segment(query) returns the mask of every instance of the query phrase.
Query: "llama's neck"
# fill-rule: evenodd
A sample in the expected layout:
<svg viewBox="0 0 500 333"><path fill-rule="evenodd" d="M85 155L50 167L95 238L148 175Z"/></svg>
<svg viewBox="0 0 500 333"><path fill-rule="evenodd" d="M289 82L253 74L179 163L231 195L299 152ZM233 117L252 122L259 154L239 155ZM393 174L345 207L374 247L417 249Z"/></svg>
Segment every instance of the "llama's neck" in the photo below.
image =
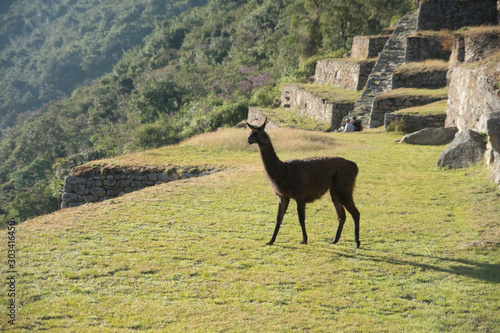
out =
<svg viewBox="0 0 500 333"><path fill-rule="evenodd" d="M283 163L278 157L275 151L271 142L261 145L259 145L259 149L261 156L266 172L271 179L271 180L275 180L280 171L280 169Z"/></svg>

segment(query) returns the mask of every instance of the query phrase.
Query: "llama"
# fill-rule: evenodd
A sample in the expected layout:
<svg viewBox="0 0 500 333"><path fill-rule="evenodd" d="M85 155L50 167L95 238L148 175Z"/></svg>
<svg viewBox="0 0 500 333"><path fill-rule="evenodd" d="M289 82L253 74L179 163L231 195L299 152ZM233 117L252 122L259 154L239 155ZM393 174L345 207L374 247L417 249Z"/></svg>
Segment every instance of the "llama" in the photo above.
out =
<svg viewBox="0 0 500 333"><path fill-rule="evenodd" d="M265 131L267 117L264 124L258 127L247 123L247 126L252 130L248 140L249 144L257 143L267 177L273 191L279 198L279 205L275 228L271 239L266 245L272 245L275 241L291 198L296 201L299 221L303 237L302 244L307 244L308 239L305 224L305 205L320 198L329 190L331 198L338 216L338 226L335 238L331 244L335 244L339 241L346 217L345 208L352 215L355 225L355 239L357 248L360 248L359 231L360 214L353 201L353 192L358 169L356 163L340 157L319 157L296 160L281 161L275 152L269 136Z"/></svg>

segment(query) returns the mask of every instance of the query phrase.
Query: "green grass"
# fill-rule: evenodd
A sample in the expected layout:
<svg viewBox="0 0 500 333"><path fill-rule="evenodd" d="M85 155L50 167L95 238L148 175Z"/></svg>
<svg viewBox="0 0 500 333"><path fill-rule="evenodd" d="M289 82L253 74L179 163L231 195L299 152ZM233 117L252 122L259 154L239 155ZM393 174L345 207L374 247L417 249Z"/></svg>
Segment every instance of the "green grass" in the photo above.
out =
<svg viewBox="0 0 500 333"><path fill-rule="evenodd" d="M410 115L423 116L435 114L446 114L447 103L447 99L441 100L436 102L421 106L403 109L397 111L393 114L399 114Z"/></svg>
<svg viewBox="0 0 500 333"><path fill-rule="evenodd" d="M334 59L332 60L336 60L348 62L358 64L364 64L371 63L375 64L378 58L377 57L371 58L365 59L367 58L354 58L348 57L350 58Z"/></svg>
<svg viewBox="0 0 500 333"><path fill-rule="evenodd" d="M280 127L304 129L306 130L325 131L329 130L332 125L329 123L323 122L319 122L313 118L304 116L299 114L294 110L287 108L277 107L279 108L267 108L259 107L258 110L261 110L263 113L265 115Z"/></svg>
<svg viewBox="0 0 500 333"><path fill-rule="evenodd" d="M329 101L334 102L355 102L361 95L361 91L349 90L341 88L318 84L295 84L301 88L311 92Z"/></svg>
<svg viewBox="0 0 500 333"><path fill-rule="evenodd" d="M449 67L449 63L442 60L437 60L428 60L421 62L412 62L406 63L400 66L395 69L394 74L398 74L413 75L420 73L424 73L436 71L447 71Z"/></svg>
<svg viewBox="0 0 500 333"><path fill-rule="evenodd" d="M247 130L227 129L193 138L182 144L104 161L123 165L171 163L177 165L212 164L231 168L212 175L159 185L104 202L64 210L23 223L17 230L17 312L16 329L28 332L42 330L100 332L127 332L133 330L207 332L223 331L250 332L476 332L496 331L500 325L500 258L499 193L495 184L488 181L488 171L482 164L465 170L440 170L434 166L443 147L394 144L399 135L370 130L357 134L333 134L287 129L269 131L278 154L283 159L323 155L341 155L358 163L360 169L355 197L361 216L361 249L355 249L352 218L347 220L340 243L329 245L336 229L336 219L333 207L327 196L307 206L306 221L310 245L300 245L301 234L293 203L290 207L274 246L265 246L273 231L278 202L266 182L257 147L246 144ZM0 326L7 329L5 287L1 295ZM6 234L1 243L6 250Z"/></svg>
<svg viewBox="0 0 500 333"><path fill-rule="evenodd" d="M398 97L403 98L411 96L426 96L439 98L446 99L448 96L448 88L434 89L409 88L408 88L399 88L387 92L381 93L377 98L393 98Z"/></svg>

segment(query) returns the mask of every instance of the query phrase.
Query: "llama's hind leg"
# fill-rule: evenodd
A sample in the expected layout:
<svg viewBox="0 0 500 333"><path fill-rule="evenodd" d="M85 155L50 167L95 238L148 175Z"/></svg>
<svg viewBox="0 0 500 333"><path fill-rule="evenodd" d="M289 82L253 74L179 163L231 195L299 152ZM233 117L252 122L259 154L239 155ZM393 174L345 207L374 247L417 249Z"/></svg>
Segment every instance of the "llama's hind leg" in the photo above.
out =
<svg viewBox="0 0 500 333"><path fill-rule="evenodd" d="M338 219L338 226L335 238L332 242L332 244L336 244L339 241L346 218L346 215L345 210L339 199L336 194L334 189L332 188L331 187L330 192L331 198L337 213Z"/></svg>
<svg viewBox="0 0 500 333"><path fill-rule="evenodd" d="M307 239L308 239L306 231L305 222L305 210L306 204L305 202L297 201L297 209L299 221L302 230L303 238L302 244L307 244Z"/></svg>
<svg viewBox="0 0 500 333"><path fill-rule="evenodd" d="M360 230L360 214L354 203L352 196L348 196L344 198L341 198L341 202L351 215L353 218L355 226L355 239L357 248L361 247L360 246L359 234Z"/></svg>
<svg viewBox="0 0 500 333"><path fill-rule="evenodd" d="M289 198L281 197L280 196L279 207L276 222L275 230L274 231L271 240L265 245L272 245L275 241L281 225L284 216L287 210L290 200Z"/></svg>

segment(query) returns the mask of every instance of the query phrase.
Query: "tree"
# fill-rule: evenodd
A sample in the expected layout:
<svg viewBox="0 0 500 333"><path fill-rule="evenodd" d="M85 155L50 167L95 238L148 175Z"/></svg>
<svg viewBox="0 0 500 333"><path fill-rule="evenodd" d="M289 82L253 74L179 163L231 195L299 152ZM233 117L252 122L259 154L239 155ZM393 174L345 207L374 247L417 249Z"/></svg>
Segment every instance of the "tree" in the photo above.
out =
<svg viewBox="0 0 500 333"><path fill-rule="evenodd" d="M36 182L33 188L28 191L18 194L10 204L10 208L9 217L14 220L21 222L37 216L50 213L58 209L58 199L54 197L50 188L45 180L41 180Z"/></svg>
<svg viewBox="0 0 500 333"><path fill-rule="evenodd" d="M140 87L140 91L131 97L129 104L130 109L134 112L138 120L142 123L150 123L155 121L162 114L173 114L178 111L182 104L185 91L172 80L163 78L154 80L148 85Z"/></svg>
<svg viewBox="0 0 500 333"><path fill-rule="evenodd" d="M23 190L32 186L36 183L37 180L45 178L47 172L51 171L51 164L48 160L38 157L31 163L31 164L23 168L12 173L10 176L13 182L13 184L16 190Z"/></svg>

